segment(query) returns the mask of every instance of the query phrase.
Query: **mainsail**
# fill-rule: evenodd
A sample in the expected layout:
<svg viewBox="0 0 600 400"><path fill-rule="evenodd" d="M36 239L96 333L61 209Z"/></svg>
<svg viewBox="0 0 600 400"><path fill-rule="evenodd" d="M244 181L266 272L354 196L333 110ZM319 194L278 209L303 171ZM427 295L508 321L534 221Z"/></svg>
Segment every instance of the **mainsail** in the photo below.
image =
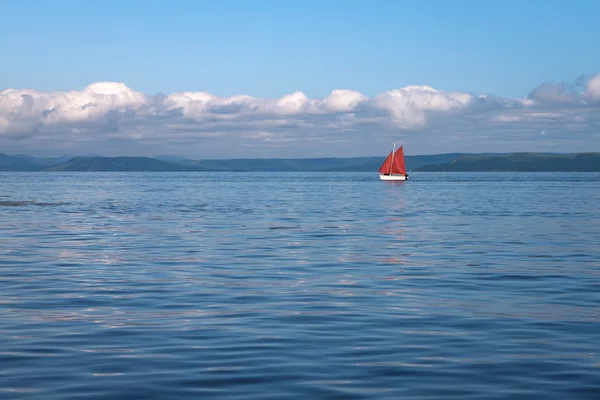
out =
<svg viewBox="0 0 600 400"><path fill-rule="evenodd" d="M391 151L388 156L378 171L383 174L388 174L390 173L390 169L392 162L392 157L393 155Z"/></svg>
<svg viewBox="0 0 600 400"><path fill-rule="evenodd" d="M392 168L392 174L399 174L406 175L406 171L403 150L403 146L401 146L396 152L394 155L394 162Z"/></svg>
<svg viewBox="0 0 600 400"><path fill-rule="evenodd" d="M378 171L383 174L399 174L406 175L405 163L404 160L403 147L401 146L395 153L391 152L390 153Z"/></svg>

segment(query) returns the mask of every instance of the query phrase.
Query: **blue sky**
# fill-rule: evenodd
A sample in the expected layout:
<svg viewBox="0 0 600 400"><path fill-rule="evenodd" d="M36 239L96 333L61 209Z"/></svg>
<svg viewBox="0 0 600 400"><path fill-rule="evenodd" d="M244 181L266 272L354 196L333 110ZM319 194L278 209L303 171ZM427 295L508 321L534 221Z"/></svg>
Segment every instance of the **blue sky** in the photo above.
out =
<svg viewBox="0 0 600 400"><path fill-rule="evenodd" d="M113 1L89 2L59 1L2 2L3 21L0 27L0 46L8 56L0 65L0 87L33 88L40 90L64 90L83 87L96 81L122 81L137 90L147 93L201 90L224 96L242 93L260 97L277 97L299 89L311 97L321 97L338 88L350 88L371 95L393 88L424 83L439 89L484 92L510 97L523 96L540 82L570 80L580 75L596 73L600 66L600 3L593 1L417 1L176 1Z"/></svg>
<svg viewBox="0 0 600 400"><path fill-rule="evenodd" d="M243 94L263 99L276 99L299 90L310 99L326 98L335 89L350 89L373 99L384 92L412 85L426 86L445 92L482 93L508 99L526 98L538 85L590 79L600 72L600 2L590 1L362 1L113 1L92 2L74 1L30 1L0 2L0 47L4 55L0 67L0 89L33 89L42 92L81 90L96 82L122 82L131 90L150 96L160 93L208 92L220 98ZM34 150L23 137L6 128L10 139L1 139L0 144L9 149ZM407 128L396 125L401 141L408 133ZM597 139L588 135L585 147ZM388 132L396 128L387 126L378 130ZM593 123L585 129L594 131L598 127ZM484 142L476 149L489 150ZM419 145L420 152L428 151L427 146ZM4 125L16 126L12 119ZM443 145L429 151L444 150ZM270 154L268 149L256 154Z"/></svg>

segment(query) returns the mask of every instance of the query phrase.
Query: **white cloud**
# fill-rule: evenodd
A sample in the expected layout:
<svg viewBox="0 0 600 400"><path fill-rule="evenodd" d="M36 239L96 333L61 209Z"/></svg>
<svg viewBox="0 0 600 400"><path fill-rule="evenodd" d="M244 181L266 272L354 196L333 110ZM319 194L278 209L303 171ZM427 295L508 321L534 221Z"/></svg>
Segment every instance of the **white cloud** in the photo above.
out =
<svg viewBox="0 0 600 400"><path fill-rule="evenodd" d="M356 91L350 90L334 90L331 94L324 99L321 104L324 110L334 112L352 112L361 104L368 100L366 96Z"/></svg>
<svg viewBox="0 0 600 400"><path fill-rule="evenodd" d="M454 92L445 92L436 90L428 86L409 86L401 89L388 91L379 95L374 99L373 104L375 108L387 111L396 125L401 128L412 128L425 126L427 122L428 113L443 113L462 110L468 107L474 98L471 94Z"/></svg>
<svg viewBox="0 0 600 400"><path fill-rule="evenodd" d="M246 95L221 97L205 92L186 92L155 96L143 94L117 82L101 82L92 84L83 89L63 92L43 92L27 89L7 89L0 92L0 146L11 149L53 149L55 154L66 151L128 154L141 153L151 155L165 151L196 156L238 156L246 154L241 149L251 147L256 153L252 156L271 156L268 145L288 146L289 155L306 156L317 153L313 146L320 145L319 154L341 155L339 144L353 148L354 154L378 154L382 146L399 137L412 145L415 152L465 151L474 146L485 147L485 143L505 141L507 147L530 146L530 136L540 137L539 132L551 126L553 132L562 132L567 146L577 134L578 143L597 144L600 118L600 74L581 82L581 89L576 84L542 84L523 99L507 99L492 95L438 90L428 86L410 86L392 90L370 97L353 90L335 90L323 98L312 99L299 91L274 99L258 98ZM561 135L553 134L555 140Z"/></svg>
<svg viewBox="0 0 600 400"><path fill-rule="evenodd" d="M226 98L221 98L205 92L192 92L176 93L169 95L164 102L169 110L179 109L183 110L183 115L192 119L201 120L211 117L225 119L231 118L231 115L252 115L264 117L274 117L307 114L319 114L351 112L362 103L366 101L367 97L358 92L350 90L334 90L331 94L323 99L311 100L303 93L298 91L284 96L278 99L260 99L245 95L239 95Z"/></svg>
<svg viewBox="0 0 600 400"><path fill-rule="evenodd" d="M515 115L510 115L500 114L491 118L492 121L502 122L511 123L518 122L522 120L522 117Z"/></svg>
<svg viewBox="0 0 600 400"><path fill-rule="evenodd" d="M600 74L598 74L587 82L585 96L590 99L595 101L599 101L600 99Z"/></svg>
<svg viewBox="0 0 600 400"><path fill-rule="evenodd" d="M105 117L108 113L139 109L147 103L147 97L143 94L132 90L122 83L108 82L100 82L89 85L81 91L55 92L46 93L28 89L22 90L8 89L0 92L0 133L23 133L29 130L38 130L44 126L61 125L74 125L85 122L92 122Z"/></svg>

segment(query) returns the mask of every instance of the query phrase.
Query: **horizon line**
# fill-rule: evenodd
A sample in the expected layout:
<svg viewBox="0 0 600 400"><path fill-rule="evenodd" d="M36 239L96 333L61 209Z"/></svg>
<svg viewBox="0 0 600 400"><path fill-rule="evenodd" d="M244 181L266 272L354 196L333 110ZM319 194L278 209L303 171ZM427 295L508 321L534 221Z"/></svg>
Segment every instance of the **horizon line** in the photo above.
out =
<svg viewBox="0 0 600 400"><path fill-rule="evenodd" d="M197 158L175 155L164 154L150 155L102 155L98 154L78 155L65 154L53 156L35 156L24 153L15 153L11 154L0 152L0 155L12 157L28 157L41 159L66 157L75 158L150 158L158 159L161 158L175 158L198 161L207 160L294 160L317 159L345 159L368 158L383 158L388 154L344 157L334 156L310 157L244 157L222 158ZM519 154L559 154L570 155L581 154L600 153L600 151L570 152L524 151L492 152L463 152L457 151L442 153L418 154L403 154L407 157L413 157L436 156L453 154L470 155L496 155Z"/></svg>

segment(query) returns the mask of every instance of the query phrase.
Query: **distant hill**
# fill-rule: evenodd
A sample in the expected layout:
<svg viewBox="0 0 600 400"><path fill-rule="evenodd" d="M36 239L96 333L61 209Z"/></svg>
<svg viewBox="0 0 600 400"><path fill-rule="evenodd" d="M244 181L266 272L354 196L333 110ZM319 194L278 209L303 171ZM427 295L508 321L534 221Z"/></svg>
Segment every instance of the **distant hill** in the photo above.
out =
<svg viewBox="0 0 600 400"><path fill-rule="evenodd" d="M600 153L556 154L534 153L511 153L513 154L490 155L462 155L449 162L424 165L417 169L418 171L493 172L600 172Z"/></svg>
<svg viewBox="0 0 600 400"><path fill-rule="evenodd" d="M175 162L175 158L169 158L174 162L201 167L207 170L220 171L273 171L334 172L362 172L377 171L385 159L385 155L375 157L331 158L277 159L279 158L265 159L236 159L214 160L192 160L186 159ZM451 153L451 154L408 156L405 157L407 170L412 170L431 163L442 163L450 161L462 155L461 153Z"/></svg>
<svg viewBox="0 0 600 400"><path fill-rule="evenodd" d="M236 159L214 160L193 160L177 156L137 157L84 157L45 159L26 156L5 156L10 162L5 163L6 167L0 166L0 170L6 170L37 171L41 170L52 171L209 171L222 172L261 171L265 172L269 171L330 172L360 172L377 171L386 157L381 156L373 157L340 158L272 159ZM442 163L455 159L463 154L449 154L418 156L406 156L407 170L411 170L433 162Z"/></svg>
<svg viewBox="0 0 600 400"><path fill-rule="evenodd" d="M185 157L166 155L156 155L151 158L154 158L163 161L174 163L180 163L180 164L188 162L195 161Z"/></svg>
<svg viewBox="0 0 600 400"><path fill-rule="evenodd" d="M187 158L174 156L138 157L102 157L98 156L76 157L38 158L24 155L12 156L2 155L9 160L4 165L0 164L0 170L36 171L40 170L55 171L224 171L264 171L343 172L360 172L377 171L385 159L385 156L346 158L321 158L287 159L276 158L268 159L235 159L213 160L192 160ZM406 164L409 171L431 163L446 163L464 154L458 153L417 156L406 156Z"/></svg>
<svg viewBox="0 0 600 400"><path fill-rule="evenodd" d="M407 171L416 170L426 165L437 164L445 163L450 162L460 157L468 155L464 153L447 153L445 154L431 155L427 155L405 156L405 160L406 166ZM483 156L498 154L488 153L477 154Z"/></svg>
<svg viewBox="0 0 600 400"><path fill-rule="evenodd" d="M10 156L0 152L0 171L40 171L43 167L34 163L29 160L15 156Z"/></svg>
<svg viewBox="0 0 600 400"><path fill-rule="evenodd" d="M343 170L354 171L366 171L373 170L373 165L377 165L376 170L383 161L382 157L363 157L361 158L318 158L296 159L238 159L216 160L190 160L184 161L185 165L190 165L208 170L219 171L279 171L281 172L302 171L306 172L311 171L315 172L320 171L339 171Z"/></svg>
<svg viewBox="0 0 600 400"><path fill-rule="evenodd" d="M385 160L385 156L348 158L260 159L194 160L173 156L156 156L162 158L138 157L110 157L92 156L67 158L68 156L53 158L41 158L19 155L8 155L0 153L0 171L185 171L206 171L221 172L254 171L343 172L376 172ZM447 154L405 156L408 173L415 171L529 171L533 172L544 171L600 171L600 153L560 154L529 153L493 154L478 154L451 153Z"/></svg>
<svg viewBox="0 0 600 400"><path fill-rule="evenodd" d="M65 155L58 157L49 157L43 158L26 155L14 155L11 157L17 157L26 160L35 165L44 166L52 166L57 164L66 162L73 158L73 155Z"/></svg>
<svg viewBox="0 0 600 400"><path fill-rule="evenodd" d="M198 171L200 168L171 163L147 157L75 157L65 163L61 163L44 170L47 171L143 171Z"/></svg>

